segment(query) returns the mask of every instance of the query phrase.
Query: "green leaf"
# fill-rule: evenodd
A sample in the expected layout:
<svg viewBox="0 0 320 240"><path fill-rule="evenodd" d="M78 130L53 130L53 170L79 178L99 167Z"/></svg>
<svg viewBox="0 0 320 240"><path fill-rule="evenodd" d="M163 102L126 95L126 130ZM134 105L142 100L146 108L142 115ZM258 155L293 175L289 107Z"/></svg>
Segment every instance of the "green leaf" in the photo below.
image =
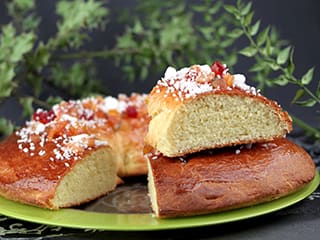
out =
<svg viewBox="0 0 320 240"><path fill-rule="evenodd" d="M202 12L200 13L205 12L206 12L207 8L207 6L203 5L191 5L191 9L195 11L196 12Z"/></svg>
<svg viewBox="0 0 320 240"><path fill-rule="evenodd" d="M243 30L237 28L233 30L228 33L228 36L234 39L236 39L240 37L240 36L244 34Z"/></svg>
<svg viewBox="0 0 320 240"><path fill-rule="evenodd" d="M133 39L131 34L127 32L127 33L117 38L117 47L120 48L129 48L135 45L135 43Z"/></svg>
<svg viewBox="0 0 320 240"><path fill-rule="evenodd" d="M257 49L253 47L249 46L250 47L246 47L239 51L239 53L245 56L250 57L254 56L257 52Z"/></svg>
<svg viewBox="0 0 320 240"><path fill-rule="evenodd" d="M56 11L60 18L57 24L58 28L58 32L55 38L51 38L49 42L50 48L54 49L58 48L69 47L77 48L83 43L84 39L89 38L88 30L93 30L104 26L105 22L105 19L109 13L107 8L102 4L104 3L98 1L92 0L89 1L77 0L72 1L60 0L56 7Z"/></svg>
<svg viewBox="0 0 320 240"><path fill-rule="evenodd" d="M2 32L0 40L1 51L0 54L0 60L7 60L6 58L11 54L11 50L14 45L14 41L16 33L16 31L12 24L10 24L3 26L1 30L3 31Z"/></svg>
<svg viewBox="0 0 320 240"><path fill-rule="evenodd" d="M13 0L12 2L15 6L16 7L21 10L29 10L33 8L34 8L35 4L35 1L33 0Z"/></svg>
<svg viewBox="0 0 320 240"><path fill-rule="evenodd" d="M40 19L41 21L40 17L36 16L34 15L36 14L31 14L27 16L26 16L23 21L23 27L24 31L29 32L33 31L32 32L36 31L36 30L40 24Z"/></svg>
<svg viewBox="0 0 320 240"><path fill-rule="evenodd" d="M284 64L289 59L291 48L291 46L286 47L285 49L281 50L277 57L276 62L280 65Z"/></svg>
<svg viewBox="0 0 320 240"><path fill-rule="evenodd" d="M10 96L12 92L15 87L15 85L13 81L15 76L14 67L15 66L11 64L9 65L4 62L2 63L0 63L0 77L1 75L0 82L0 98L6 97Z"/></svg>
<svg viewBox="0 0 320 240"><path fill-rule="evenodd" d="M146 66L144 67L142 67L140 73L140 78L141 80L145 80L147 78L148 72L148 67Z"/></svg>
<svg viewBox="0 0 320 240"><path fill-rule="evenodd" d="M311 81L313 77L314 72L314 68L310 68L302 77L301 79L301 83L304 85L308 85Z"/></svg>
<svg viewBox="0 0 320 240"><path fill-rule="evenodd" d="M239 11L238 10L235 6L231 5L225 5L224 7L226 11L236 16L240 15L239 14Z"/></svg>
<svg viewBox="0 0 320 240"><path fill-rule="evenodd" d="M125 65L127 66L123 66L122 68L124 72L125 72L129 82L133 82L135 79L135 71L133 66Z"/></svg>
<svg viewBox="0 0 320 240"><path fill-rule="evenodd" d="M287 85L289 81L284 75L280 75L279 77L273 80L273 81L276 85L283 86Z"/></svg>
<svg viewBox="0 0 320 240"><path fill-rule="evenodd" d="M205 39L209 40L209 42L212 38L212 34L213 30L212 27L203 26L205 27L200 27L199 30Z"/></svg>
<svg viewBox="0 0 320 240"><path fill-rule="evenodd" d="M316 91L316 95L320 100L320 81L318 81L318 83Z"/></svg>
<svg viewBox="0 0 320 240"><path fill-rule="evenodd" d="M265 49L264 53L265 51L266 56L270 56L271 55L271 51L272 47L271 46L271 42L270 38L267 38L266 41L266 45L264 51Z"/></svg>
<svg viewBox="0 0 320 240"><path fill-rule="evenodd" d="M38 47L32 56L33 56L33 59L29 59L33 62L29 62L29 64L34 64L34 68L39 72L43 69L43 67L47 65L49 62L51 55L51 53L47 48L41 41Z"/></svg>
<svg viewBox="0 0 320 240"><path fill-rule="evenodd" d="M266 41L267 40L270 28L270 26L267 27L260 33L259 34L257 37L257 44L258 46L262 46Z"/></svg>
<svg viewBox="0 0 320 240"><path fill-rule="evenodd" d="M134 25L132 29L133 33L138 34L142 33L144 30L144 29L140 20L136 20Z"/></svg>
<svg viewBox="0 0 320 240"><path fill-rule="evenodd" d="M288 73L292 75L294 73L295 67L293 60L294 48L292 48L290 54L289 60L287 68Z"/></svg>
<svg viewBox="0 0 320 240"><path fill-rule="evenodd" d="M204 11L204 12L208 12L211 15L213 15L219 12L219 11L223 5L223 2L221 1L216 1L216 3L209 7L209 9L206 8Z"/></svg>
<svg viewBox="0 0 320 240"><path fill-rule="evenodd" d="M85 71L80 63L77 62L73 64L69 71L69 80L71 87L77 88L78 87L82 85L83 85L85 77Z"/></svg>
<svg viewBox="0 0 320 240"><path fill-rule="evenodd" d="M300 98L304 96L306 92L305 91L304 89L298 89L294 97L291 102L294 103L296 103Z"/></svg>
<svg viewBox="0 0 320 240"><path fill-rule="evenodd" d="M256 35L259 30L260 24L260 20L259 20L251 27L250 31L250 35L252 36Z"/></svg>
<svg viewBox="0 0 320 240"><path fill-rule="evenodd" d="M13 62L17 62L21 60L22 60L23 55L32 50L32 49L34 42L35 37L33 33L26 33L19 36L15 39L15 45L14 45L10 56L10 60Z"/></svg>
<svg viewBox="0 0 320 240"><path fill-rule="evenodd" d="M245 26L249 26L251 24L254 13L255 12L253 12L249 13L249 14L245 16L243 23Z"/></svg>
<svg viewBox="0 0 320 240"><path fill-rule="evenodd" d="M314 99L310 98L310 99L303 101L297 101L296 104L306 107L312 107L318 102Z"/></svg>
<svg viewBox="0 0 320 240"><path fill-rule="evenodd" d="M10 121L2 117L0 117L0 135L5 135L5 136L10 134L14 131L15 127L13 123Z"/></svg>
<svg viewBox="0 0 320 240"><path fill-rule="evenodd" d="M270 68L275 71L279 70L280 68L280 67L277 63L273 62L269 62L267 63Z"/></svg>
<svg viewBox="0 0 320 240"><path fill-rule="evenodd" d="M246 15L248 14L251 9L252 5L252 2L248 2L247 5L240 10L241 15L245 16Z"/></svg>
<svg viewBox="0 0 320 240"><path fill-rule="evenodd" d="M258 62L254 64L255 65L248 70L251 72L259 72L265 69L266 66L264 66L266 65Z"/></svg>
<svg viewBox="0 0 320 240"><path fill-rule="evenodd" d="M33 105L32 107L33 102L33 98L31 97L21 97L20 99L19 97L19 102L22 106L23 107L23 111L22 113L23 117L30 117L33 113L34 109L33 111Z"/></svg>
<svg viewBox="0 0 320 240"><path fill-rule="evenodd" d="M230 46L234 43L234 39L227 39L223 41L222 41L220 45L220 46L224 49ZM228 60L228 66L230 64Z"/></svg>
<svg viewBox="0 0 320 240"><path fill-rule="evenodd" d="M251 36L253 36L257 34L259 30L260 24L260 20L258 20L251 28L249 33L250 33Z"/></svg>
<svg viewBox="0 0 320 240"><path fill-rule="evenodd" d="M46 101L50 106L52 106L59 103L63 101L63 98L59 96L55 97L51 96L49 96Z"/></svg>

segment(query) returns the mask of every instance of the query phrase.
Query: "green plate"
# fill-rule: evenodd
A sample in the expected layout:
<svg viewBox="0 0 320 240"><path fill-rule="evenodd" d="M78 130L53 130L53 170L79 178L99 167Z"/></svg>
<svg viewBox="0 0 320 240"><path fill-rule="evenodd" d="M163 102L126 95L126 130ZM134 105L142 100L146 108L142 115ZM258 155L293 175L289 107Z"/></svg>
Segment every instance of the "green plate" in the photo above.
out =
<svg viewBox="0 0 320 240"><path fill-rule="evenodd" d="M192 217L188 217L169 219L157 219L151 214L124 214L102 213L92 212L75 209L65 209L54 211L39 208L17 203L0 197L0 213L10 217L32 222L51 225L75 228L95 229L121 231L137 231L158 230L184 228L211 225L241 220L258 216L279 210L294 204L310 195L318 186L320 177L317 171L314 180L297 192L282 198L269 202L249 207L228 211L206 215Z"/></svg>

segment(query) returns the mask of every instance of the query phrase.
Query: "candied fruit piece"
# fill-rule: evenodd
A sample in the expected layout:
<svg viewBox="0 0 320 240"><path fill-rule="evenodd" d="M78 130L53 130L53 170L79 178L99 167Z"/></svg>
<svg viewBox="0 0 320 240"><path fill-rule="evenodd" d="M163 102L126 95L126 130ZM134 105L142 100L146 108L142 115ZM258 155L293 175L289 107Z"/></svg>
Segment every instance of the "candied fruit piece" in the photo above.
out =
<svg viewBox="0 0 320 240"><path fill-rule="evenodd" d="M126 109L126 115L130 118L135 118L139 115L138 114L137 110L135 106L128 106Z"/></svg>
<svg viewBox="0 0 320 240"><path fill-rule="evenodd" d="M33 115L33 120L38 121L44 124L46 124L52 121L56 118L56 116L53 110L45 111L47 110L38 109Z"/></svg>
<svg viewBox="0 0 320 240"><path fill-rule="evenodd" d="M218 61L217 61L213 63L211 67L212 72L216 74L214 75L219 78L221 78L227 73L228 69L225 65Z"/></svg>

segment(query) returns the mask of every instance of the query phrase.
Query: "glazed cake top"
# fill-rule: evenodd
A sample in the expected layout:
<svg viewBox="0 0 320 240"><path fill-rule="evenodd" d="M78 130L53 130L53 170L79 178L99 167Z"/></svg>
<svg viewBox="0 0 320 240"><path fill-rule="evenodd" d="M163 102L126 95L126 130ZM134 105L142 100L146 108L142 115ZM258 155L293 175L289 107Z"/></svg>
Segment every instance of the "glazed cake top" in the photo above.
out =
<svg viewBox="0 0 320 240"><path fill-rule="evenodd" d="M50 144L54 143L55 147L50 158L51 161L60 160L77 160L84 150L96 147L108 145L108 136L119 127L122 118L138 118L139 110L144 103L146 95L132 94L129 98L125 95L121 94L117 98L111 97L92 97L81 100L76 100L64 101L53 106L51 110L38 109L33 115L32 120L26 122L25 126L16 131L18 150L30 157L37 155L42 156L46 155L46 146L50 141Z"/></svg>

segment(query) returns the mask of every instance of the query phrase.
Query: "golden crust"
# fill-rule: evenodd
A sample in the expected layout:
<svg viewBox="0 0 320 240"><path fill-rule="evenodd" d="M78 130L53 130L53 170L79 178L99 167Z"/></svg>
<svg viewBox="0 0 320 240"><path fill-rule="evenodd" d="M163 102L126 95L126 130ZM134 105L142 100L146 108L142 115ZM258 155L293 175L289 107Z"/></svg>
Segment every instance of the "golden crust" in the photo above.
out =
<svg viewBox="0 0 320 240"><path fill-rule="evenodd" d="M183 158L169 158L159 154L147 154L149 166L149 175L148 180L153 179L153 183L149 187L149 192L154 192L153 207L156 211L156 216L162 218L177 217L204 214L247 206L249 206L278 198L296 191L304 186L314 178L315 170L315 166L313 161L309 155L300 147L286 139L279 139L271 142L254 144L250 150L244 146L236 148L230 148L218 149L199 153Z"/></svg>

